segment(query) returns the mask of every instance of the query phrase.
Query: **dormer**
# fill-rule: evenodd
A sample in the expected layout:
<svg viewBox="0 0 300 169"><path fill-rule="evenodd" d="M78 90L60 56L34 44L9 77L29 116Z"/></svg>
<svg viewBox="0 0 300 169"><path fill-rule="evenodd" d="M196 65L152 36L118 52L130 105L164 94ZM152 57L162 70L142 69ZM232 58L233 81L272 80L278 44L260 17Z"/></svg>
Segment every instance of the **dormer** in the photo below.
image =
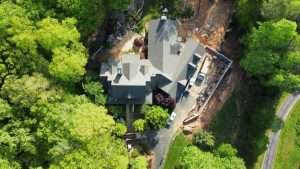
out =
<svg viewBox="0 0 300 169"><path fill-rule="evenodd" d="M187 71L186 78L189 79L191 78L196 71L197 69L197 67L194 63L190 62L189 62L187 66L188 66Z"/></svg>
<svg viewBox="0 0 300 169"><path fill-rule="evenodd" d="M196 53L193 54L193 59L192 60L193 64L197 65L202 58L202 56L200 54Z"/></svg>

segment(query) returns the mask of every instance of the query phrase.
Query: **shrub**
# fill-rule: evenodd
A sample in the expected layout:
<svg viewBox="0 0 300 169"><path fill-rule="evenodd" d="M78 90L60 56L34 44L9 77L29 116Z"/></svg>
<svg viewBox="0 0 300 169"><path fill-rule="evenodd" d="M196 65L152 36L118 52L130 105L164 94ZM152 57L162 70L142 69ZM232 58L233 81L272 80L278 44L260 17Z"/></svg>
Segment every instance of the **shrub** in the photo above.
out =
<svg viewBox="0 0 300 169"><path fill-rule="evenodd" d="M210 150L214 147L215 143L215 137L209 132L202 130L198 132L198 133L194 135L193 140L193 144L197 146L201 149L206 151Z"/></svg>
<svg viewBox="0 0 300 169"><path fill-rule="evenodd" d="M143 119L138 119L133 122L133 126L135 131L140 133L144 132L144 131L146 127L146 121Z"/></svg>

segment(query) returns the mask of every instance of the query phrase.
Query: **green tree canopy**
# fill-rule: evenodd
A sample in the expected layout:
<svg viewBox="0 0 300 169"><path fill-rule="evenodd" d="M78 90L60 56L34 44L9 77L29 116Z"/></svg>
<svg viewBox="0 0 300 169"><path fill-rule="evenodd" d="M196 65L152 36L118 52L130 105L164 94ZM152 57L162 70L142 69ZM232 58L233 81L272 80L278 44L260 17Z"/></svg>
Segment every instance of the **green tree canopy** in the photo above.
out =
<svg viewBox="0 0 300 169"><path fill-rule="evenodd" d="M2 87L2 89L0 93L3 98L7 98L9 101L17 106L28 108L29 108L35 103L39 100L40 100L44 102L52 101L58 98L59 96L59 90L51 87L51 84L48 79L46 79L43 75L36 73L31 76L25 75L20 78L18 78L14 76L7 77Z"/></svg>
<svg viewBox="0 0 300 169"><path fill-rule="evenodd" d="M224 158L229 157L233 157L237 155L237 150L234 148L229 144L221 144L217 149L215 153L217 155Z"/></svg>
<svg viewBox="0 0 300 169"><path fill-rule="evenodd" d="M129 4L132 0L116 0L112 1L108 0L105 0L105 2L110 9L116 10L120 10L127 9L127 8Z"/></svg>
<svg viewBox="0 0 300 169"><path fill-rule="evenodd" d="M279 20L283 18L286 18L290 19L295 20L300 17L300 13L299 8L300 8L300 4L299 0L266 0L268 1L263 1L262 10L262 14L264 18L268 19Z"/></svg>
<svg viewBox="0 0 300 169"><path fill-rule="evenodd" d="M294 90L299 89L299 85L297 84L299 77L297 70L297 66L295 66L298 62L298 58L299 56L298 51L294 51L299 44L299 36L296 31L297 26L294 22L284 19L277 22L265 22L260 25L257 29L253 29L247 38L246 45L247 47L245 57L241 62L241 66L252 75L257 76L261 79L263 83L269 85L279 87L288 90Z"/></svg>
<svg viewBox="0 0 300 169"><path fill-rule="evenodd" d="M57 165L61 168L68 168L69 164L64 166L64 161L74 164L78 162L74 155L77 157L77 153L83 153L88 155L80 156L80 161L85 169L91 162L98 166L99 159L103 159L101 163L105 166L113 168L118 168L117 164L122 168L126 168L128 164L127 152L124 143L119 139L114 137L114 135L120 136L126 132L123 126L115 122L111 116L107 115L107 111L104 107L95 105L85 96L76 96L65 93L40 74L35 73L31 76L25 75L20 78L13 76L6 78L1 90L1 96L9 101L12 105L1 98L0 103L1 110L0 113L0 123L2 127L0 130L0 157L8 158L11 161L20 161L21 166L35 167L46 166L49 164ZM95 156L94 150L100 151L100 147L104 148ZM103 158L100 154L107 152ZM91 146L86 150L86 145Z"/></svg>
<svg viewBox="0 0 300 169"><path fill-rule="evenodd" d="M85 81L87 82L82 83L84 84L82 85L85 92L91 99L92 100L97 104L101 105L105 105L106 103L107 98L105 94L104 95L104 91L103 87L101 83L97 81L93 81L90 79L89 79Z"/></svg>
<svg viewBox="0 0 300 169"><path fill-rule="evenodd" d="M79 30L83 33L81 34L85 37L91 33L96 30L97 27L101 26L102 23L106 14L106 9L104 5L103 0L78 0L74 2L73 0L54 0L56 1L55 5L56 13L57 13L59 17L69 17L71 16L76 18L79 22ZM61 8L61 13L60 11Z"/></svg>
<svg viewBox="0 0 300 169"><path fill-rule="evenodd" d="M34 0L19 1L11 0L1 0L6 1L12 2L26 9L28 14L32 19L37 20L48 17L54 18L62 20L68 17L75 17L78 21L78 28L80 31L83 38L85 39L92 33L97 30L97 28L101 26L108 12L112 10L121 10L126 9L131 0L75 0L77 1L71 0L54 0L50 1L46 0L38 0L40 1Z"/></svg>
<svg viewBox="0 0 300 169"><path fill-rule="evenodd" d="M37 23L37 31L36 31L38 43L43 47L44 51L43 53L46 58L52 62L49 65L49 72L51 75L59 80L66 82L78 82L85 73L85 66L87 62L87 53L85 48L79 41L80 35L75 26L76 20L71 18L67 18L60 23L58 20L51 18L47 18L42 20Z"/></svg>
<svg viewBox="0 0 300 169"><path fill-rule="evenodd" d="M236 18L239 24L239 28L240 27L243 29L248 30L255 26L257 21L260 19L260 8L263 0L237 0L236 2L235 0L236 6L236 10L237 10L236 14Z"/></svg>
<svg viewBox="0 0 300 169"><path fill-rule="evenodd" d="M43 0L28 0L24 1L6 0L0 0L0 44L0 155L0 168L7 169L32 168L56 168L127 169L129 165L128 155L124 141L120 138L126 131L126 126L116 122L107 113L103 100L103 89L99 83L86 83L84 89L90 98L95 98L95 104L80 92L74 90L75 83L79 82L85 73L85 65L87 61L87 50L80 41L81 35L76 27L78 26L82 32L89 33L102 23L105 10L100 10L106 4L102 1L75 0L57 0L53 1ZM56 83L60 81L65 83Z"/></svg>
<svg viewBox="0 0 300 169"><path fill-rule="evenodd" d="M144 131L146 127L146 121L143 119L138 119L133 122L133 126L135 131L140 133L144 132Z"/></svg>
<svg viewBox="0 0 300 169"><path fill-rule="evenodd" d="M39 21L31 20L26 10L19 6L9 2L4 2L0 4L0 17L3 18L0 24L0 29L2 33L0 35L1 44L0 53L0 80L10 74L16 74L20 75L28 73L37 72L48 74L48 70L51 75L59 80L65 81L70 83L79 81L82 75L86 73L84 67L87 62L87 52L85 47L79 42L80 38L80 35L75 26L76 20L72 18L66 18L60 22L56 19L50 18L46 18Z"/></svg>
<svg viewBox="0 0 300 169"><path fill-rule="evenodd" d="M129 168L131 169L146 169L148 168L148 164L147 159L143 156L139 156L135 158L130 162L131 167Z"/></svg>
<svg viewBox="0 0 300 169"><path fill-rule="evenodd" d="M166 125L167 120L169 116L168 111L159 106L151 106L151 107L146 109L148 110L145 113L145 118L148 124L155 129L160 129L165 127Z"/></svg>
<svg viewBox="0 0 300 169"><path fill-rule="evenodd" d="M17 159L21 161L23 165L34 167L43 166L47 163L54 167L61 168L76 168L74 164L81 164L77 167L88 168L97 168L98 165L103 168L127 168L128 164L128 160L127 151L122 140L114 137L116 130L120 133L124 133L124 129L120 129L120 125L115 123L111 116L108 116L104 107L93 104L84 96L65 95L58 100L51 103L38 100L30 109L30 112L20 115L17 112L14 117L10 118L8 123L0 131L0 144L6 146L1 146L0 151L0 156L8 157L13 160Z"/></svg>
<svg viewBox="0 0 300 169"><path fill-rule="evenodd" d="M197 147L193 146L189 146L184 148L183 153L181 157L179 162L175 168L186 169L237 169L246 169L245 165L242 159L235 157L222 158L213 154L209 152L204 152L198 149Z"/></svg>
<svg viewBox="0 0 300 169"><path fill-rule="evenodd" d="M0 164L0 169L21 169L21 166L16 162L12 162L5 159L1 159L0 157L0 162L1 166Z"/></svg>
<svg viewBox="0 0 300 169"><path fill-rule="evenodd" d="M50 165L50 169L79 169L83 168L94 169L127 169L128 167L129 159L128 161L127 151L124 144L121 140L115 139L108 135L101 135L101 137L95 137L91 140L85 145L81 147L74 149L71 153L67 154L60 160Z"/></svg>
<svg viewBox="0 0 300 169"><path fill-rule="evenodd" d="M126 134L127 130L127 127L122 123L116 123L116 125L114 127L113 131L112 131L114 135L118 137L122 137Z"/></svg>
<svg viewBox="0 0 300 169"><path fill-rule="evenodd" d="M85 73L85 66L87 62L87 58L85 49L83 46L79 45L80 46L73 47L70 49L65 47L57 48L53 50L53 56L52 61L49 65L49 73L55 78L65 82L78 82L82 77Z"/></svg>
<svg viewBox="0 0 300 169"><path fill-rule="evenodd" d="M215 139L214 136L210 133L206 131L202 130L200 131L193 136L193 144L197 145L200 149L204 150L208 151L206 150L210 150L214 147L215 143Z"/></svg>
<svg viewBox="0 0 300 169"><path fill-rule="evenodd" d="M78 43L79 41L80 35L75 26L76 22L77 21L73 18L68 18L60 22L56 19L50 18L46 18L36 23L38 24L37 25L37 30L36 35L37 33L37 39L39 43L44 49L49 51L53 50L58 47L65 47L71 44Z"/></svg>
<svg viewBox="0 0 300 169"><path fill-rule="evenodd" d="M6 100L5 100L1 98L0 99L0 121L6 119L6 118L10 118L14 115L12 113L12 109L11 107Z"/></svg>
<svg viewBox="0 0 300 169"><path fill-rule="evenodd" d="M29 73L35 70L39 70L46 66L45 65L46 60L38 56L37 50L38 46L35 39L36 39L34 24L28 17L26 11L22 8L18 6L8 2L4 2L0 4L0 16L1 20L0 27L1 34L0 35L1 44L0 51L1 56L0 57L1 76L3 77L9 74L13 74L17 73L20 74Z"/></svg>

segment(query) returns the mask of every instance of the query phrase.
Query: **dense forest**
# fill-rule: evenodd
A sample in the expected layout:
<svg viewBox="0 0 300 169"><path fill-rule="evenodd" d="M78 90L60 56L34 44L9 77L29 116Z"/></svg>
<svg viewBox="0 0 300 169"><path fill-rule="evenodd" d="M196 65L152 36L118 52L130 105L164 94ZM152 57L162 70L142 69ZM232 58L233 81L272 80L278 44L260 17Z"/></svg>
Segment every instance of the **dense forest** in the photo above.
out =
<svg viewBox="0 0 300 169"><path fill-rule="evenodd" d="M88 38L96 31L102 28L104 21L112 11L121 11L126 9L131 0L0 0L0 137L0 169L39 169L44 168L59 169L64 168L69 169L80 168L97 169L101 168L110 169L147 169L147 161L140 153L129 154L122 138L126 131L126 126L114 118L119 110L115 110L112 116L105 102L106 98L104 91L95 74L85 69L88 61ZM251 97L245 105L249 109L255 107L255 111L245 113L242 120L243 124L240 131L244 132L239 141L246 141L236 146L237 150L230 145L223 142L219 145L218 135L213 136L209 133L200 132L194 136L193 145L187 146L184 150L177 167L190 169L203 168L245 168L243 160L237 156L242 156L250 169L257 158L257 152L265 145L258 145L258 141L273 119L268 119L270 115L265 110L257 111L263 105L256 100L274 97L274 92L283 91L288 91L292 92L300 89L300 77L299 73L300 55L300 37L299 33L300 13L300 0L237 0L236 5L236 11L232 27L240 37L242 43L241 66L246 72L249 81L245 88L245 97L252 91ZM164 127L168 114L160 107L146 107L151 113L145 113L145 119L137 119L133 125L136 131L142 132L149 127L156 129ZM155 3L169 4L174 1L156 0ZM206 151L208 145L213 145ZM113 109L118 107L109 107Z"/></svg>
<svg viewBox="0 0 300 169"><path fill-rule="evenodd" d="M97 169L101 168L114 169L139 168L145 168L146 162L143 156L129 157L126 147L121 138L126 131L126 127L122 124L116 122L108 112L105 106L105 98L101 85L92 73L86 71L85 67L88 57L86 42L87 37L101 26L104 19L111 10L121 10L128 6L129 0L79 0L75 1L69 0L56 0L52 1L38 0L17 1L13 0L1 0L0 9L0 89L0 168L7 169L32 168L84 168Z"/></svg>
<svg viewBox="0 0 300 169"><path fill-rule="evenodd" d="M300 36L298 32L299 30L297 24L300 20L300 10L299 12L300 2L297 0L290 0L250 1L240 0L238 4L238 15L237 17L242 29L246 30L248 32L245 36L244 41L245 48L244 52L245 56L241 62L241 66L250 74L256 77L266 86L276 87L283 90L292 91L299 90L299 86L300 78L298 64L299 66L300 53L299 49L300 45ZM260 11L253 16L253 11L242 10L249 7L258 11Z"/></svg>
<svg viewBox="0 0 300 169"><path fill-rule="evenodd" d="M239 40L241 48L239 55L235 61L238 62L242 69L242 80L237 87L231 97L227 102L212 124L211 129L215 134L217 142L221 142L230 143L238 149L238 155L245 160L247 168L260 168L264 153L268 145L268 138L266 134L269 130L273 129L278 120L275 115L278 104L282 95L287 92L292 93L299 90L300 86L299 64L300 54L300 0L239 0L235 2L235 14L231 25L232 33Z"/></svg>

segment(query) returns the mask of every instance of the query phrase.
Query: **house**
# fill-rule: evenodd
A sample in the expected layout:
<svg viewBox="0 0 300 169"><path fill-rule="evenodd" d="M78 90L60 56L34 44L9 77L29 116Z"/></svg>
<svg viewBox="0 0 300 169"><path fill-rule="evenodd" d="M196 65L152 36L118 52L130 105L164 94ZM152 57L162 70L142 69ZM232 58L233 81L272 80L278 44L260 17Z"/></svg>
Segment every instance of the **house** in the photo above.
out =
<svg viewBox="0 0 300 169"><path fill-rule="evenodd" d="M144 104L142 103L152 104L153 96L153 91L158 89L166 93L171 97L179 101L188 87L192 77L197 73L197 65L204 60L205 47L192 39L187 39L184 43L179 36L177 29L178 25L177 21L169 19L164 15L159 18L150 22L148 34L148 59L140 59L139 55L132 53L122 55L120 60L115 60L111 59L101 65L100 78L108 92L109 97L107 102L110 104Z"/></svg>

